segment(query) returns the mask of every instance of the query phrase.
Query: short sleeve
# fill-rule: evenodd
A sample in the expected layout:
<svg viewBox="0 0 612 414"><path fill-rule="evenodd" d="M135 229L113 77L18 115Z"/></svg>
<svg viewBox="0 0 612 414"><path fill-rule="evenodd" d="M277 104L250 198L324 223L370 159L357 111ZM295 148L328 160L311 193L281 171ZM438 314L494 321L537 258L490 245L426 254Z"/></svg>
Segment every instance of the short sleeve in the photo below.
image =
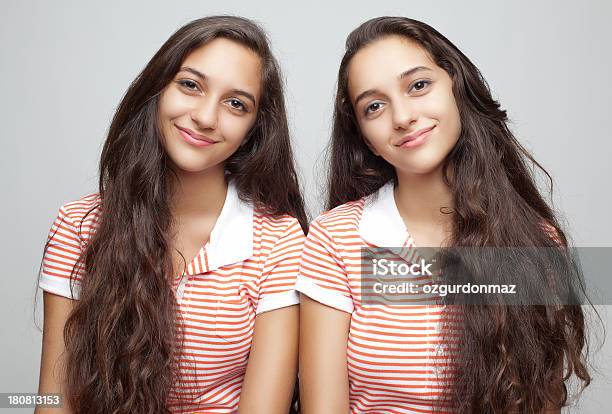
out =
<svg viewBox="0 0 612 414"><path fill-rule="evenodd" d="M62 207L49 232L43 258L42 267L39 282L39 286L42 290L72 299L79 299L80 287L83 272L82 265L79 259L82 251L82 245L78 230L72 220L66 212L65 207ZM71 293L71 282L73 288Z"/></svg>
<svg viewBox="0 0 612 414"><path fill-rule="evenodd" d="M347 312L352 313L354 308L347 271L337 247L329 233L321 223L315 220L310 227L302 253L296 286L296 290L325 305Z"/></svg>
<svg viewBox="0 0 612 414"><path fill-rule="evenodd" d="M298 271L300 257L305 237L301 227L297 219L291 218L289 225L283 230L283 234L276 241L264 264L263 269L262 276L259 287L259 296L256 310L256 314L297 304L299 303L299 297L294 287Z"/></svg>

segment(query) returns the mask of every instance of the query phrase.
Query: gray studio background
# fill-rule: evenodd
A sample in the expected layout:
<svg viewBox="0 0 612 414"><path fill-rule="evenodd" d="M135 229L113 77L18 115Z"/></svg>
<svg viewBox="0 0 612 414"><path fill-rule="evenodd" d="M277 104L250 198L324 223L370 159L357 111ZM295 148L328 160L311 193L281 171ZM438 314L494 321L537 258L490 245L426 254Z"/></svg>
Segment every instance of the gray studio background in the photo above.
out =
<svg viewBox="0 0 612 414"><path fill-rule="evenodd" d="M516 135L555 178L554 206L563 213L576 246L612 246L610 211L612 200L610 192L612 143L608 122L612 107L612 60L610 53L612 7L604 2L515 1L511 2L418 2L409 0L364 2L318 1L289 4L255 1L210 2L206 1L93 2L51 1L2 1L0 27L1 62L0 111L2 215L0 287L1 291L0 392L36 392L42 338L34 323L35 284L45 238L60 205L96 190L98 157L112 114L128 85L172 32L192 19L211 14L237 14L257 20L267 29L286 78L287 101L301 178L311 216L322 211L320 192L324 166L322 152L328 140L335 79L346 35L363 20L380 15L403 15L423 20L439 30L463 50L482 71L497 98L509 112ZM593 349L594 380L577 406L563 412L606 413L612 405L612 347L608 341L601 350ZM609 329L610 306L599 308ZM42 327L42 297L39 293L37 319Z"/></svg>

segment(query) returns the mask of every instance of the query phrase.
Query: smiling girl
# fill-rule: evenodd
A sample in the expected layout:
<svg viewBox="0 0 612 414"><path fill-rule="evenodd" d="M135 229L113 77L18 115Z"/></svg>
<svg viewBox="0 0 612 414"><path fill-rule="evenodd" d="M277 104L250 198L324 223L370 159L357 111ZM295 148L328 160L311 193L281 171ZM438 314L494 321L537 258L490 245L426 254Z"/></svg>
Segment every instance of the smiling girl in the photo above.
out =
<svg viewBox="0 0 612 414"><path fill-rule="evenodd" d="M332 137L327 209L311 225L303 252L296 288L302 293L300 317L300 389L304 413L528 413L557 412L566 401L565 381L573 374L587 386L591 378L586 368L584 318L581 306L510 306L504 303L448 307L444 304L367 303L361 277L361 248L402 247L418 255L421 248L460 247L555 247L566 243L554 213L538 191L527 163L534 161L508 129L506 113L493 98L479 71L451 42L427 24L401 17L380 17L365 22L349 35L339 71ZM516 286L529 286L531 274L518 272L512 276Z"/></svg>
<svg viewBox="0 0 612 414"><path fill-rule="evenodd" d="M65 396L64 412L87 413L158 413L162 412L251 413L287 413L291 398L297 366L298 295L293 289L306 219L293 163L280 74L263 31L255 23L239 17L217 16L192 21L171 36L130 86L114 116L101 156L99 192L61 206L47 242L39 285L44 291L44 330L39 393L59 392Z"/></svg>

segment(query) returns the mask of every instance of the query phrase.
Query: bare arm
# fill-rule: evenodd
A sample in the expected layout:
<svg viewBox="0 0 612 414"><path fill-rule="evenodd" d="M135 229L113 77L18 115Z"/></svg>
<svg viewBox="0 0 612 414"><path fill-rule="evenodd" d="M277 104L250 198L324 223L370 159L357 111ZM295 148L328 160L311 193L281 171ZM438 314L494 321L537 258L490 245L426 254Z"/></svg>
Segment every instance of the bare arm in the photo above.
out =
<svg viewBox="0 0 612 414"><path fill-rule="evenodd" d="M72 310L74 301L65 297L53 294L45 291L43 294L44 308L44 319L41 363L38 394L58 393L64 395L62 408L49 408L37 407L34 414L57 413L72 413L64 394L64 352L65 348L63 336L63 331L65 323L69 315Z"/></svg>
<svg viewBox="0 0 612 414"><path fill-rule="evenodd" d="M313 300L301 293L300 318L300 348L299 355L300 377L300 394L302 413L307 414L327 413L332 414L346 414L349 410L349 393L347 359L346 353L350 320L350 314L327 306Z"/></svg>
<svg viewBox="0 0 612 414"><path fill-rule="evenodd" d="M291 306L258 314L255 320L254 335L246 372L241 392L238 413L259 414L286 414L289 410L294 389L297 369L299 306Z"/></svg>

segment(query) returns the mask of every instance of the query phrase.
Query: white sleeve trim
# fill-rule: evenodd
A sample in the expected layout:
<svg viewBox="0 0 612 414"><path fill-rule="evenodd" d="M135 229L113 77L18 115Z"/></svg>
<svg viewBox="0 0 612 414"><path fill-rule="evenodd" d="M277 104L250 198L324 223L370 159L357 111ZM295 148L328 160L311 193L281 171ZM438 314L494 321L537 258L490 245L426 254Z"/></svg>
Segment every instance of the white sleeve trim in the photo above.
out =
<svg viewBox="0 0 612 414"><path fill-rule="evenodd" d="M65 297L69 299L78 300L80 297L80 286L78 282L73 285L74 297L72 296L70 288L70 280L60 280L56 277L52 277L41 273L41 276L39 280L39 288L45 291L59 295Z"/></svg>
<svg viewBox="0 0 612 414"><path fill-rule="evenodd" d="M291 291L279 293L272 294L265 296L258 301L258 305L256 311L256 315L269 311L290 306L299 304L299 296L297 291L291 289Z"/></svg>
<svg viewBox="0 0 612 414"><path fill-rule="evenodd" d="M306 278L298 275L295 287L296 290L317 301L323 304L348 313L352 313L354 309L354 305L352 299L345 296L339 293L325 289Z"/></svg>

